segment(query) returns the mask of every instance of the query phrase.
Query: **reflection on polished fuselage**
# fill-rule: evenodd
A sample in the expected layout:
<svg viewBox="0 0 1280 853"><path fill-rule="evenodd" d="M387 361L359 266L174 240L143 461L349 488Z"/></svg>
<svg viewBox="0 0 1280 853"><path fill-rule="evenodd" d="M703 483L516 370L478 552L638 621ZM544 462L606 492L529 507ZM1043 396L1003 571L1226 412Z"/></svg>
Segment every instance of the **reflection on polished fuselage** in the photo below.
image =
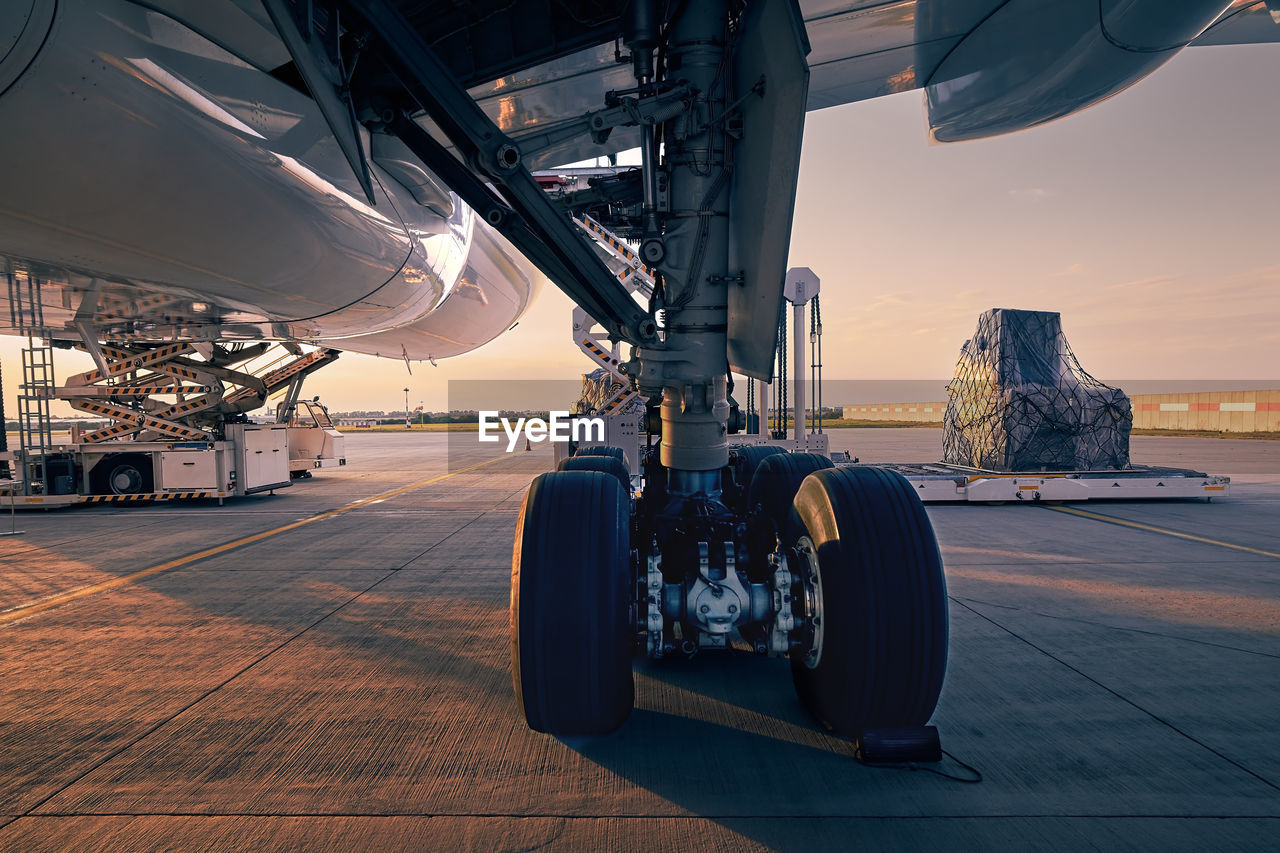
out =
<svg viewBox="0 0 1280 853"><path fill-rule="evenodd" d="M13 274L38 280L50 332L75 339L74 322L89 323L103 338L184 339L290 338L415 359L456 356L493 338L520 317L543 279L539 273L454 196L424 200L373 159L374 204L370 206L312 98L163 14L120 0L98 3L60 3L49 18L42 48L18 71L9 67L23 56L0 56L0 79L15 78L0 96L0 123L25 130L0 137L0 253ZM398 329L395 341L367 337ZM40 26L40 17L30 15L26 27Z"/></svg>

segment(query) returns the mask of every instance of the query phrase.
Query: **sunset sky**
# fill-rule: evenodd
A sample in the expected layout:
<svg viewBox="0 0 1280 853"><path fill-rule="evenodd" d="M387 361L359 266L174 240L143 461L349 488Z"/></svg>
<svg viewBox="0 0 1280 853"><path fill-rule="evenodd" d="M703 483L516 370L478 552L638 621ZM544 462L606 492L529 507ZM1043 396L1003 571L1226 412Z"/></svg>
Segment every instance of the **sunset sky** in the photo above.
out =
<svg viewBox="0 0 1280 853"><path fill-rule="evenodd" d="M1280 45L1190 48L1139 85L1080 115L1012 136L955 145L929 145L918 91L809 114L789 263L810 267L821 277L826 375L834 379L936 379L950 376L960 346L987 307L1059 310L1067 336L1084 367L1100 379L1280 379L1280 167L1274 151L1280 135ZM569 378L591 367L570 341L570 302L549 287L515 330L475 353L432 365L415 363L411 377L402 362L348 354L309 380L306 394L319 394L333 409L403 409L406 385L413 405L445 409L448 378ZM17 338L0 341L8 416L20 369ZM88 357L58 352L59 374L87 369Z"/></svg>

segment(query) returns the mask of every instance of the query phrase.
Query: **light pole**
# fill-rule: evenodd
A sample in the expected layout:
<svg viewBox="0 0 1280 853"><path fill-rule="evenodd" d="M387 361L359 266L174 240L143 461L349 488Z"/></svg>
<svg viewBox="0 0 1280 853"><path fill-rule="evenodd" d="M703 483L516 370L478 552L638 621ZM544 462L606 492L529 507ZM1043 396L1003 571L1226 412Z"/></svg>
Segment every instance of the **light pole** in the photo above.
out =
<svg viewBox="0 0 1280 853"><path fill-rule="evenodd" d="M404 388L405 398L405 411L406 415L405 420L405 426L406 430L411 429L411 413L409 407L409 387Z"/></svg>

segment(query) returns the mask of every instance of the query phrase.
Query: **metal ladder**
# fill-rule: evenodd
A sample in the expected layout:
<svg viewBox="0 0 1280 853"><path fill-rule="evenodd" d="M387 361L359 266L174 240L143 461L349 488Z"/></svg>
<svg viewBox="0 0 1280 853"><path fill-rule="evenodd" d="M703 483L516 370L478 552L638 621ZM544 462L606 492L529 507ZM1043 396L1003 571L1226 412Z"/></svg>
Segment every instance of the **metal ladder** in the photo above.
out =
<svg viewBox="0 0 1280 853"><path fill-rule="evenodd" d="M39 278L26 269L10 264L6 265L12 326L27 336L27 343L22 352L22 380L17 398L23 494L48 494L47 455L53 450L50 407L55 385L53 353L45 323Z"/></svg>
<svg viewBox="0 0 1280 853"><path fill-rule="evenodd" d="M301 386L301 379L339 358L340 351L329 348L320 348L307 353L291 352L287 349L267 366L254 369L254 374L265 383L267 397L285 388L290 388L290 399L286 406L291 406L295 402ZM252 396L254 392L250 389L244 389L227 397L227 402L234 403Z"/></svg>
<svg viewBox="0 0 1280 853"><path fill-rule="evenodd" d="M592 414L612 414L620 411L640 395L632 389L632 380L621 372L618 346L594 330L597 324L581 307L575 307L573 313L573 331L575 344L595 363L608 371L619 389ZM591 217L584 215L580 218L572 216L572 221L622 266L616 276L630 292L638 292L646 298L652 295L655 285L654 271L644 264L633 249L615 233Z"/></svg>

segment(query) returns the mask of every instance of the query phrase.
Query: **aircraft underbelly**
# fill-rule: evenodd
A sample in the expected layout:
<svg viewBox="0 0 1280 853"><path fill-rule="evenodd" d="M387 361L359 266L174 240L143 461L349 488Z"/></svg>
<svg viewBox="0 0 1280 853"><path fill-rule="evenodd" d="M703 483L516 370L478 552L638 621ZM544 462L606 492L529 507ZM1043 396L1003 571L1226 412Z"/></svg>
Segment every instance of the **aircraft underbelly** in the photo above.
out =
<svg viewBox="0 0 1280 853"><path fill-rule="evenodd" d="M60 2L39 52L20 69L0 55L0 82L15 77L0 99L0 254L13 266L32 269L62 290L52 302L53 313L97 322L104 315L89 299L114 294L116 309L142 292L186 297L184 325L193 337L336 337L388 329L421 319L439 305L462 276L471 239L472 212L458 204L450 217L419 203L383 170L374 167L375 204L369 205L313 100L159 13L119 0L94 3ZM156 329L159 318L139 315L138 324Z"/></svg>

